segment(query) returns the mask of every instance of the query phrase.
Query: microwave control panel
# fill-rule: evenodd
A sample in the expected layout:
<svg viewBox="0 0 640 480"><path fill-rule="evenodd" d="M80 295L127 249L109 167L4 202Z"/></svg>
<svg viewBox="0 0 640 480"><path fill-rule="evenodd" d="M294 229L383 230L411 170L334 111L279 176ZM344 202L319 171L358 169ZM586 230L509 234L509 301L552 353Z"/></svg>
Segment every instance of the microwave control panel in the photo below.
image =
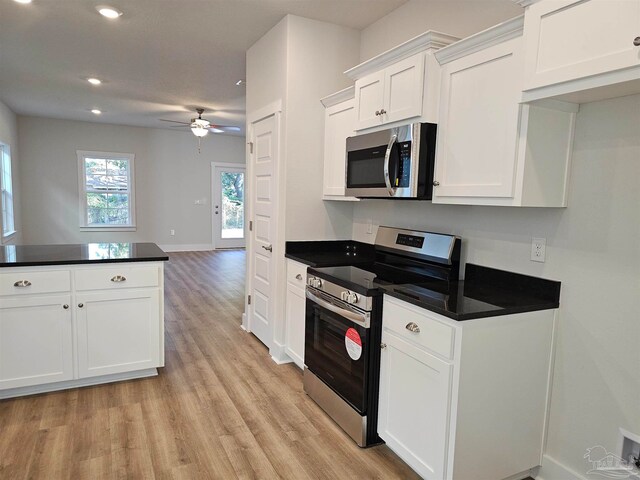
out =
<svg viewBox="0 0 640 480"><path fill-rule="evenodd" d="M403 188L409 187L410 183L411 167L411 141L398 143L399 153L399 159L398 176L396 179L396 187Z"/></svg>

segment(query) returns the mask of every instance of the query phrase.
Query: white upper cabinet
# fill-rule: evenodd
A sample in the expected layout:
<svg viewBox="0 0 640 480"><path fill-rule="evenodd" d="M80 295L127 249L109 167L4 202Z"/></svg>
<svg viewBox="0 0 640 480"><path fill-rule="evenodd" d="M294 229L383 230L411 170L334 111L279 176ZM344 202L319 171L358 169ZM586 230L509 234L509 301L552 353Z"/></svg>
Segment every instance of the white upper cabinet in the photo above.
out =
<svg viewBox="0 0 640 480"><path fill-rule="evenodd" d="M431 104L438 86L437 67L432 55L434 51L457 40L458 38L436 32L428 31L345 72L351 78L355 81L355 130L359 131L388 124L393 124L411 119L436 122L434 117L437 113L437 106Z"/></svg>
<svg viewBox="0 0 640 480"><path fill-rule="evenodd" d="M640 0L541 0L531 5L526 11L524 32L526 56L525 71L524 100L529 101L551 97L557 97L576 102L583 102L640 92Z"/></svg>
<svg viewBox="0 0 640 480"><path fill-rule="evenodd" d="M357 114L356 130L360 130L384 124L421 116L422 112L422 99L424 84L424 53L419 53L382 70L363 77L355 82L356 96L355 106Z"/></svg>
<svg viewBox="0 0 640 480"><path fill-rule="evenodd" d="M522 17L518 17L442 49L434 54L442 66L441 75L440 108L433 197L433 203L520 206L566 206L567 171L571 152L576 105L557 102L534 106L521 105L523 55L522 50Z"/></svg>
<svg viewBox="0 0 640 480"><path fill-rule="evenodd" d="M323 198L327 200L357 200L352 197L345 197L346 167L346 138L355 135L354 127L355 123L355 111L354 88L350 87L320 100L325 107L324 169L323 178Z"/></svg>

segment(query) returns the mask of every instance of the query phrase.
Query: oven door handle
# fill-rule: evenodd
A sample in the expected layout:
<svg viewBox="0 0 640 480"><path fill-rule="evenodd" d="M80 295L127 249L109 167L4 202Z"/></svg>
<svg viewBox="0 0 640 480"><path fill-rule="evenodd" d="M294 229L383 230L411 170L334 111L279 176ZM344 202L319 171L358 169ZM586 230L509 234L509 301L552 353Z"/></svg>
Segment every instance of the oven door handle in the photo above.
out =
<svg viewBox="0 0 640 480"><path fill-rule="evenodd" d="M397 134L393 134L391 137L386 150L384 161L384 176L385 182L388 192L390 196L395 196L396 192L396 188L392 185L389 172L390 157L392 152L393 146L397 139Z"/></svg>
<svg viewBox="0 0 640 480"><path fill-rule="evenodd" d="M321 298L315 295L307 288L305 290L306 298L326 309L343 317L365 328L369 328L368 315L348 310L327 300Z"/></svg>

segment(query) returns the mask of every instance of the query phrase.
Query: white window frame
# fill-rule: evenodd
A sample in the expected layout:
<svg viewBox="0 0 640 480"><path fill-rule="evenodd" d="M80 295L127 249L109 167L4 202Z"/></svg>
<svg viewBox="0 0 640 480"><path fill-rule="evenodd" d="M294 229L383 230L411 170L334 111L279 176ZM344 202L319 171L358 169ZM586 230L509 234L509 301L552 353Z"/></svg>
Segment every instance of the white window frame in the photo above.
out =
<svg viewBox="0 0 640 480"><path fill-rule="evenodd" d="M11 152L10 146L4 143L0 143L0 237L3 243L12 239L17 233L15 222L15 199L14 184L13 180L14 176ZM11 182L10 194L11 196L11 212L13 227L11 231L5 231L4 216L2 213L6 207L4 204L4 196L2 193L7 187L3 184L4 176L3 166L4 164L3 157L6 151L9 159Z"/></svg>
<svg viewBox="0 0 640 480"><path fill-rule="evenodd" d="M135 184L135 155L128 153L107 152L93 151L77 150L78 166L80 226L80 231L136 231ZM86 157L93 158L103 158L109 160L128 160L128 166L129 188L127 192L121 192L129 194L129 217L130 223L126 225L89 225L87 222L87 199L85 161Z"/></svg>

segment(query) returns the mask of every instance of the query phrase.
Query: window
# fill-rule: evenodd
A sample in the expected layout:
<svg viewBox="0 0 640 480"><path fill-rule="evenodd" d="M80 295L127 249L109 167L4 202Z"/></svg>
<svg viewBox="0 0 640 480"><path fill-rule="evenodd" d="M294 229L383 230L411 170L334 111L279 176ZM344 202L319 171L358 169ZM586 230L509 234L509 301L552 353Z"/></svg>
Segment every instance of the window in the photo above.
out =
<svg viewBox="0 0 640 480"><path fill-rule="evenodd" d="M9 145L0 144L0 192L1 190L0 202L2 210L2 237L5 238L15 234L14 207L13 189L12 176L12 170L10 150Z"/></svg>
<svg viewBox="0 0 640 480"><path fill-rule="evenodd" d="M80 192L80 228L86 229L135 230L134 162L134 154L78 151Z"/></svg>

